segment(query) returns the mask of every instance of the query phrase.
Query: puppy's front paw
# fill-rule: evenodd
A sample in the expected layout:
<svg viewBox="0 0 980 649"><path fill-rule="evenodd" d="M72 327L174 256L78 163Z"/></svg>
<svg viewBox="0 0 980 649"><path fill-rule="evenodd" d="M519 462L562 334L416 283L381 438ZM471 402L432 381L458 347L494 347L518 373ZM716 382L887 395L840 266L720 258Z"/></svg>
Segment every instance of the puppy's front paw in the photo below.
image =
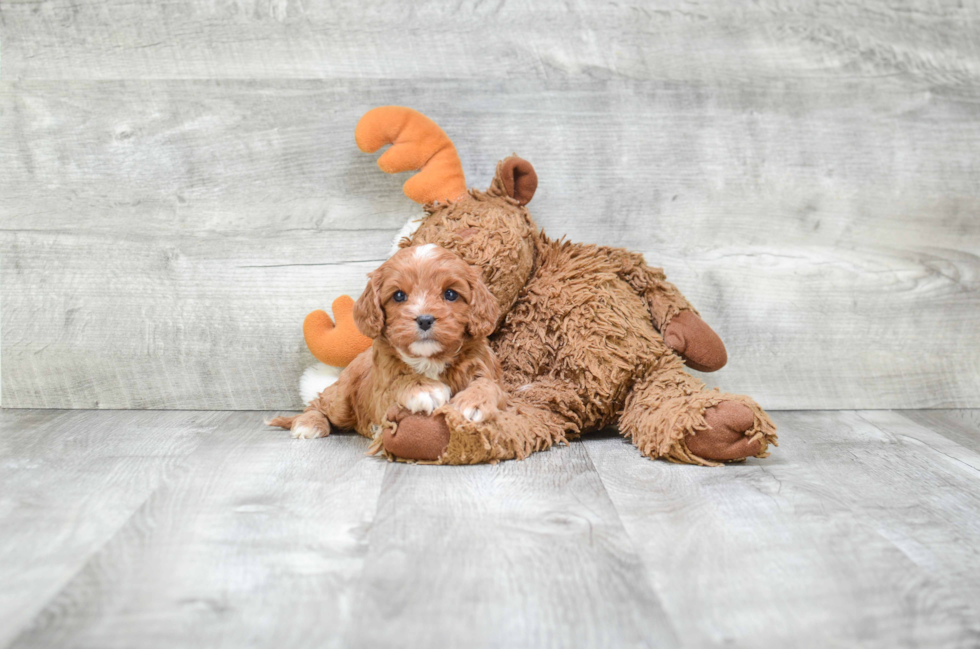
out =
<svg viewBox="0 0 980 649"><path fill-rule="evenodd" d="M464 392L453 399L451 403L468 421L476 423L482 422L495 416L498 410L497 405L485 399L474 396L468 395Z"/></svg>
<svg viewBox="0 0 980 649"><path fill-rule="evenodd" d="M291 434L294 439L313 439L327 436L330 432L330 425L328 420L320 413L315 411L311 411L302 414L293 421L291 429Z"/></svg>
<svg viewBox="0 0 980 649"><path fill-rule="evenodd" d="M450 389L446 384L436 384L418 386L407 391L402 395L401 404L413 413L422 413L429 414L449 401L451 394Z"/></svg>

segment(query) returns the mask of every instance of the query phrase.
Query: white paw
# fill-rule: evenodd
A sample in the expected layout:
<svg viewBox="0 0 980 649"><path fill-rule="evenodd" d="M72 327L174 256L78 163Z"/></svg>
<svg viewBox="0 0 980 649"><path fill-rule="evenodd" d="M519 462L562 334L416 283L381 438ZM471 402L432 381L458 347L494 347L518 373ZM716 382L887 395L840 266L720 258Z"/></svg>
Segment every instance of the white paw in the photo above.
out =
<svg viewBox="0 0 980 649"><path fill-rule="evenodd" d="M421 386L404 396L404 401L402 405L413 413L421 413L429 414L449 401L451 394L450 388L444 384Z"/></svg>
<svg viewBox="0 0 980 649"><path fill-rule="evenodd" d="M295 439L313 439L325 436L325 431L306 425L299 424L293 427L291 431L292 437Z"/></svg>
<svg viewBox="0 0 980 649"><path fill-rule="evenodd" d="M467 420L476 423L484 421L484 412L477 406L471 406L464 409L462 413Z"/></svg>

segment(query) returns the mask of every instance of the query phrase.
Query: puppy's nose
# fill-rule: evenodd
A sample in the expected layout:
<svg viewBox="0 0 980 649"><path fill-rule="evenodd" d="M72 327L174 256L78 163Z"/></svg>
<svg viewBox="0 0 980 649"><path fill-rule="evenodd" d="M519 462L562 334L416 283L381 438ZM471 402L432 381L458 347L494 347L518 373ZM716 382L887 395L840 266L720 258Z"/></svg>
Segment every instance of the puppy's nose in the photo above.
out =
<svg viewBox="0 0 980 649"><path fill-rule="evenodd" d="M416 317L416 321L418 326L422 331L426 331L430 329L435 321L435 317L431 315L420 315Z"/></svg>

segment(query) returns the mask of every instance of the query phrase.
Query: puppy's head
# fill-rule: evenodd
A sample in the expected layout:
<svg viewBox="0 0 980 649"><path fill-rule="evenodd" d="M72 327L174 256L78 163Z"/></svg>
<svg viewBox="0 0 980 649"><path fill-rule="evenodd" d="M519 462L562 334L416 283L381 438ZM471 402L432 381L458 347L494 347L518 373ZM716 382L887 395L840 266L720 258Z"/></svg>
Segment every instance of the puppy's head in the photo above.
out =
<svg viewBox="0 0 980 649"><path fill-rule="evenodd" d="M353 316L358 329L365 335L372 338L383 337L402 354L414 357L452 356L468 338L486 337L493 331L499 312L497 302L484 283L479 270L469 265L452 252L432 244L401 249L374 272L370 273L368 285L354 307Z"/></svg>

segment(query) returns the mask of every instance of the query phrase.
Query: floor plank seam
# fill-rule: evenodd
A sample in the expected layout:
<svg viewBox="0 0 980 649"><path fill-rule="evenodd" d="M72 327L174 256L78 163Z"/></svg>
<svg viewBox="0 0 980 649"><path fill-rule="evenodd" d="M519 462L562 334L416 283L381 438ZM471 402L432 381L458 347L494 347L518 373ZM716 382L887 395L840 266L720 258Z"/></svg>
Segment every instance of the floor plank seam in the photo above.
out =
<svg viewBox="0 0 980 649"><path fill-rule="evenodd" d="M205 434L198 436L196 443L192 449L176 458L172 472L165 479L162 475L160 480L118 525L95 547L88 552L84 561L59 584L56 591L38 606L28 622L21 627L8 643L4 645L3 649L16 646L21 643L21 639L35 629L38 621L51 607L91 565L93 558L97 557L115 541L120 532L128 527L132 522L166 486L168 481L180 475L181 471L187 471L192 457L198 452L208 437L215 435L215 426L212 425L210 430ZM65 413L74 413L76 410L66 410ZM57 410L55 409L33 409L37 410Z"/></svg>
<svg viewBox="0 0 980 649"><path fill-rule="evenodd" d="M964 467L972 473L980 476L980 470L959 458L948 454L932 445L914 437L884 430L880 426L864 417L861 410L854 413L863 421L883 434L896 437L907 443L918 445L926 448L954 462L959 466ZM974 454L972 450L965 447L950 438L943 436L944 439L967 453ZM907 421L916 426L925 427L915 421L903 416ZM897 413L901 416L901 411Z"/></svg>
<svg viewBox="0 0 980 649"><path fill-rule="evenodd" d="M615 516L616 521L628 540L631 552L636 557L641 573L642 578L657 599L662 610L667 613L665 605L666 599L658 589L646 567L646 563L643 559L635 539L629 532L629 528L625 525L620 511L610 493L601 473L597 468L589 448L589 444L582 440L572 443L581 443L585 448L585 455L593 472L597 478L604 494ZM665 620L680 646L684 646L682 635L668 613ZM659 460L651 460L642 456L637 452L637 461L661 461ZM621 435L617 435L618 440L626 441Z"/></svg>
<svg viewBox="0 0 980 649"><path fill-rule="evenodd" d="M162 480L161 484L156 486L124 520L107 535L103 542L89 552L84 561L59 584L58 589L52 595L39 605L28 623L22 626L7 644L2 649L6 649L22 644L22 639L37 627L37 621L50 609L51 605L64 595L71 586L90 566L93 559L101 554L107 547L111 545L121 531L127 528L134 519L163 487Z"/></svg>

